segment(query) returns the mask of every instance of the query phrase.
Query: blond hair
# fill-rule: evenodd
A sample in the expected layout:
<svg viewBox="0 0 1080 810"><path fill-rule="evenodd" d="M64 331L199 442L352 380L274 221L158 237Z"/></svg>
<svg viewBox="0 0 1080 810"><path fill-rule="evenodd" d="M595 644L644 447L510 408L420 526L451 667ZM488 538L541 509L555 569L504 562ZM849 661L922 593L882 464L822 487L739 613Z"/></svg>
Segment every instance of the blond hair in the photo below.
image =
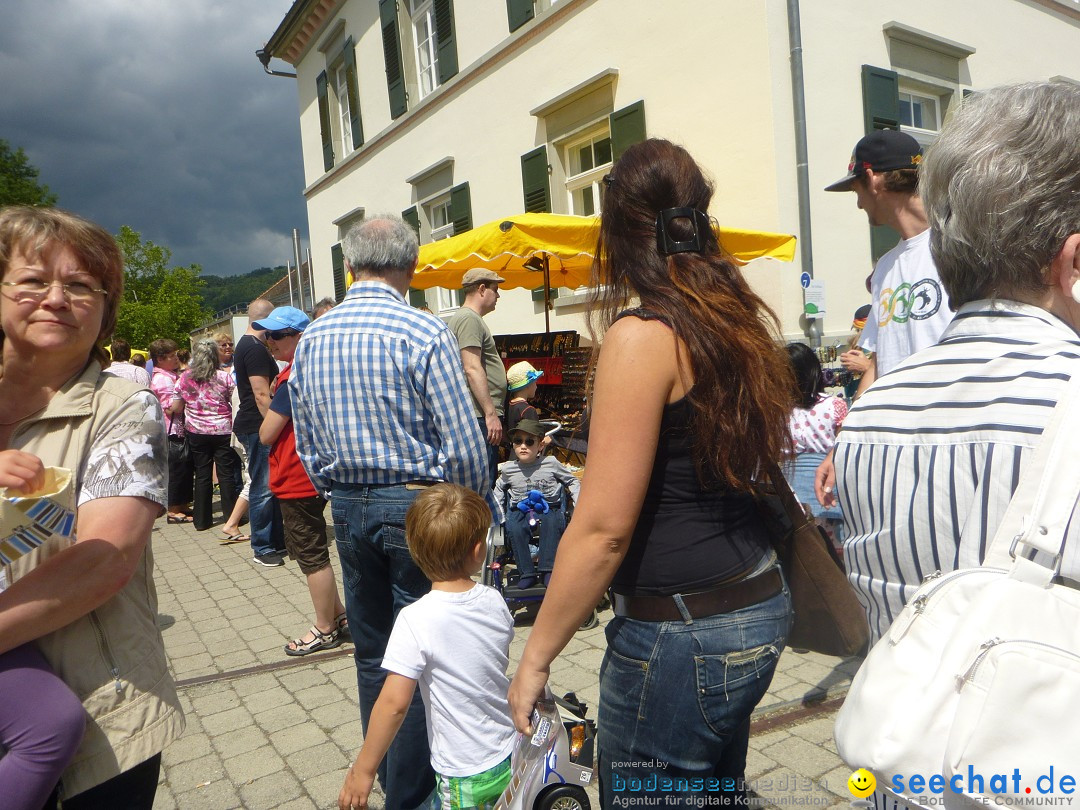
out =
<svg viewBox="0 0 1080 810"><path fill-rule="evenodd" d="M431 581L445 581L471 574L467 569L475 544L483 541L492 520L491 512L485 501L475 492L455 484L441 483L426 489L417 496L407 513L405 522L407 544L412 558Z"/></svg>

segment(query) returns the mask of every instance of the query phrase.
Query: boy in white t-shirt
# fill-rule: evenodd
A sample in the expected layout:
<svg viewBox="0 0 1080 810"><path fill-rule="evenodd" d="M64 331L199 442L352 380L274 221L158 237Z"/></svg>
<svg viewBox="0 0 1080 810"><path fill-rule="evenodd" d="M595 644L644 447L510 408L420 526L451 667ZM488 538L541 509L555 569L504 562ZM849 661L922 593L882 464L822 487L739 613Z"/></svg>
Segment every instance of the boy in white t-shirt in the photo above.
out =
<svg viewBox="0 0 1080 810"><path fill-rule="evenodd" d="M406 516L406 538L411 556L432 582L432 591L398 613L381 666L389 672L371 714L363 746L339 794L339 809L366 808L376 772L402 722L419 682L426 711L431 764L436 773L435 805L446 810L494 806L510 778L510 757L516 738L506 697L509 684L506 674L513 631L513 620L499 592L470 579L486 560L486 536L493 517L484 500L472 490L446 483L433 486L418 495Z"/></svg>

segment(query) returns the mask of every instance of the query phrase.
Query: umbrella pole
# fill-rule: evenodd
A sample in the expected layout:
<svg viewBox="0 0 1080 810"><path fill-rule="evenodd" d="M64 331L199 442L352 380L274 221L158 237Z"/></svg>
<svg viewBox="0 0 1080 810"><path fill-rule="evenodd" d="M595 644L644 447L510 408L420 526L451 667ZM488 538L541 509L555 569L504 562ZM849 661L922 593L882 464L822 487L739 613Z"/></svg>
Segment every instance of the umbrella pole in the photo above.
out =
<svg viewBox="0 0 1080 810"><path fill-rule="evenodd" d="M545 253L542 258L543 263L544 285L544 299L545 321L545 334L550 334L550 291L549 256Z"/></svg>

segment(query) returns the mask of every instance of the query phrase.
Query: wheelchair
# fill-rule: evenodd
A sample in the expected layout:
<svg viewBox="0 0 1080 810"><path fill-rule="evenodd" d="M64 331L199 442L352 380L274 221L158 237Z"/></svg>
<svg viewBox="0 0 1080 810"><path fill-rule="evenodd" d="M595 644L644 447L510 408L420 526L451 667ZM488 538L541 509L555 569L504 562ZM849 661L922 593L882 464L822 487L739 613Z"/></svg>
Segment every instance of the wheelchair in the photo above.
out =
<svg viewBox="0 0 1080 810"><path fill-rule="evenodd" d="M483 572L483 583L495 588L502 596L512 617L522 612L527 616L535 617L547 589L539 575L536 583L526 588L519 588L520 572L503 525L493 525L489 531L487 543L487 556ZM572 514L572 505L567 491L563 487L558 504L552 506L549 513L536 515L536 520L531 526L530 551L539 547L539 533L544 520L559 520L568 523ZM586 620L579 629L591 629L599 625L598 610L604 608L601 604ZM508 503L502 503L504 510L509 514L512 506ZM548 432L549 436L558 430L558 422L556 427Z"/></svg>

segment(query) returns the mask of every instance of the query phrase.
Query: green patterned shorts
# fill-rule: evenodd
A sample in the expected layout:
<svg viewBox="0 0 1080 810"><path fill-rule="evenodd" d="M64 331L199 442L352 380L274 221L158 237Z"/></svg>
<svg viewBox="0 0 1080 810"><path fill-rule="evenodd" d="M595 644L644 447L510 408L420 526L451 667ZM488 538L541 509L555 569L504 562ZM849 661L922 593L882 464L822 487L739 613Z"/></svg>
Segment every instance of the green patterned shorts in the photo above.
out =
<svg viewBox="0 0 1080 810"><path fill-rule="evenodd" d="M475 775L463 777L448 777L436 773L436 786L432 804L435 810L465 810L469 808L480 808L484 810L490 810L498 800L509 781L511 776L511 758L507 757L504 761L487 770Z"/></svg>

